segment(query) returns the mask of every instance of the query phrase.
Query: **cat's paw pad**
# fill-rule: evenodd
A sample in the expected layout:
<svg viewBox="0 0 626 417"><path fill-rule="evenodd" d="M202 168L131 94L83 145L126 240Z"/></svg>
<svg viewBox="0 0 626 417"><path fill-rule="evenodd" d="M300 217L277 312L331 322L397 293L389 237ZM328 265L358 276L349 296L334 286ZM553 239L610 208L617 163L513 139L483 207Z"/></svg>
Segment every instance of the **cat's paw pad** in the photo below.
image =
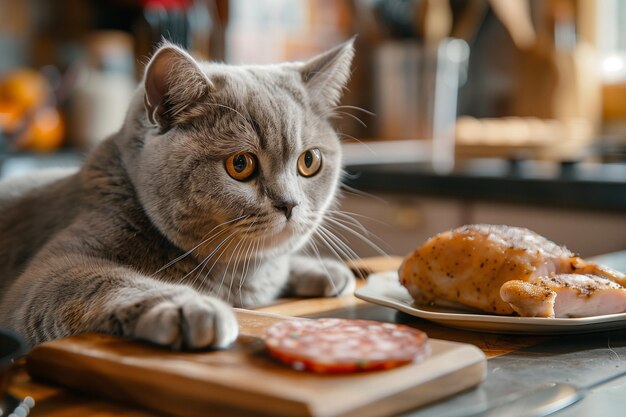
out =
<svg viewBox="0 0 626 417"><path fill-rule="evenodd" d="M298 271L296 276L292 278L293 293L297 296L311 297L320 296L329 297L349 295L354 292L356 285L356 281L353 273L346 265L340 262L328 259L319 262L310 264L308 268Z"/></svg>
<svg viewBox="0 0 626 417"><path fill-rule="evenodd" d="M238 334L238 324L232 308L223 302L215 298L196 294L187 294L168 300L160 301L146 311L138 318L134 331L134 337L161 345L179 349L225 348L234 342Z"/></svg>

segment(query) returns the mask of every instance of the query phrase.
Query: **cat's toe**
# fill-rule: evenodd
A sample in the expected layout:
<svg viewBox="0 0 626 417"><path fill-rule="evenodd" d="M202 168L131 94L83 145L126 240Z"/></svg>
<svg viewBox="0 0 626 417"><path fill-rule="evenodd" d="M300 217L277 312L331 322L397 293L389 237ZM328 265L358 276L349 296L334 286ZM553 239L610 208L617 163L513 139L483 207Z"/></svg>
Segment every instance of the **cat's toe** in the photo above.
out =
<svg viewBox="0 0 626 417"><path fill-rule="evenodd" d="M222 301L212 297L204 296L194 293L176 297L172 300L159 302L140 316L137 321L134 332L136 338L178 350L182 349L193 350L208 348L225 348L234 342L238 334L238 324L232 308Z"/></svg>
<svg viewBox="0 0 626 417"><path fill-rule="evenodd" d="M159 345L176 347L180 339L180 319L179 308L174 302L166 301L157 304L139 317L135 326L134 332L134 336L139 339L145 340Z"/></svg>
<svg viewBox="0 0 626 417"><path fill-rule="evenodd" d="M217 299L210 297L202 296L188 302L182 307L183 322L184 344L186 348L193 349L200 349L209 347L216 348L225 348L234 342L238 334L238 324L232 308L225 303Z"/></svg>

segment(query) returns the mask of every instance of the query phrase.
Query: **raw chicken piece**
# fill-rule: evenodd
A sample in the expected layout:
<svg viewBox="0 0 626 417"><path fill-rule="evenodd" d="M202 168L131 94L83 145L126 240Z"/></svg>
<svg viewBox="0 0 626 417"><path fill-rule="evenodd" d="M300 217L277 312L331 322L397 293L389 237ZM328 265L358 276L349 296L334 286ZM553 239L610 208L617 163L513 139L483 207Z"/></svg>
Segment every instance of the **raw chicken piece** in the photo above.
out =
<svg viewBox="0 0 626 417"><path fill-rule="evenodd" d="M442 233L430 239L406 258L399 270L400 282L407 288L414 299L421 304L460 305L496 314L518 314L524 316L553 317L576 317L626 312L626 275L603 266L584 261L568 250L527 229L501 225L470 225Z"/></svg>

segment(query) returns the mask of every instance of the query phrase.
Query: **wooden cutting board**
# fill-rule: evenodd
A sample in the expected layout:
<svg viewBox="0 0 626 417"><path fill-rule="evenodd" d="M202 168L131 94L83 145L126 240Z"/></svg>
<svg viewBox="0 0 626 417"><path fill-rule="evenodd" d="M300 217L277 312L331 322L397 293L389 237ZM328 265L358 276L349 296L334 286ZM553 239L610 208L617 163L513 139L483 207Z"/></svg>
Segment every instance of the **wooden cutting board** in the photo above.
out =
<svg viewBox="0 0 626 417"><path fill-rule="evenodd" d="M483 352L471 345L431 339L433 354L426 362L384 371L345 375L319 375L295 371L274 361L264 350L262 336L269 324L293 318L238 309L240 336L235 345L228 350L196 353L171 352L149 345L98 334L85 334L46 343L35 348L27 357L27 366L31 375L53 381L72 388L148 408L174 416L313 416L320 417L349 416L361 417L391 415L441 399L476 385L485 378L486 362Z"/></svg>

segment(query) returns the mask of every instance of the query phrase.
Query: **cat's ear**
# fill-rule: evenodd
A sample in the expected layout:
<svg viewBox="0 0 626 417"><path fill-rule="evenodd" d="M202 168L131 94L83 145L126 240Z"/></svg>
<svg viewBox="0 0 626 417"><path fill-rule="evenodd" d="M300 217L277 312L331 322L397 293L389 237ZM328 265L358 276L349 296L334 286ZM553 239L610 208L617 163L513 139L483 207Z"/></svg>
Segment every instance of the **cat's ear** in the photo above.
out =
<svg viewBox="0 0 626 417"><path fill-rule="evenodd" d="M354 56L354 37L348 41L339 45L332 49L319 55L304 63L300 69L302 79L314 103L315 103L323 109L332 108L338 104L342 94L342 91L349 79L351 63Z"/></svg>
<svg viewBox="0 0 626 417"><path fill-rule="evenodd" d="M198 100L207 94L213 87L211 82L201 69L196 61L184 50L172 44L166 43L157 50L146 67L144 79L145 95L144 100L148 118L151 123L156 124L165 129L184 120L189 114Z"/></svg>

